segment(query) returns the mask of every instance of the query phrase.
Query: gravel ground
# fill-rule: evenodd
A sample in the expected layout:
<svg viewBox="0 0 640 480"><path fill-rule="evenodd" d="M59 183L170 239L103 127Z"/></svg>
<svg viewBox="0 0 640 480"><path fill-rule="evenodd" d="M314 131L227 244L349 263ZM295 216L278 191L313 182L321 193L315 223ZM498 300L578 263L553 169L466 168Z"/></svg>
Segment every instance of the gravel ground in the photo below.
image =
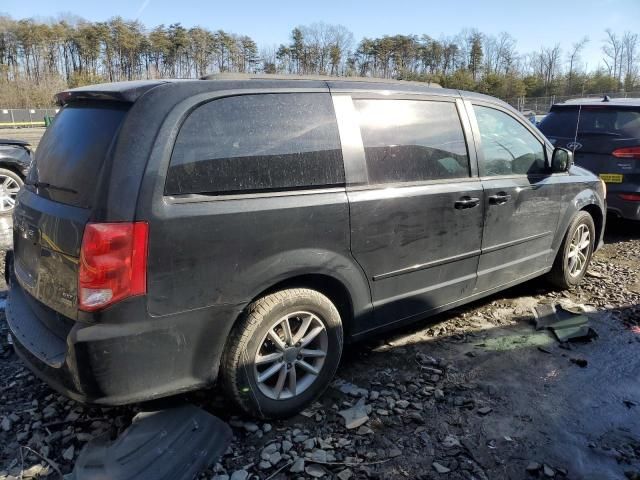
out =
<svg viewBox="0 0 640 480"><path fill-rule="evenodd" d="M637 381L640 368L640 225L613 221L609 227L606 246L597 254L584 284L570 292L554 292L542 281L533 281L394 333L347 347L335 384L308 410L289 420L266 423L238 417L213 390L195 393L152 405L110 409L83 406L52 391L22 366L8 344L3 315L0 322L0 480L19 478L59 478L70 471L85 442L108 431L113 437L126 428L137 411L189 400L228 421L234 430L234 442L218 463L200 474L202 479L293 478L440 478L463 479L527 478L640 478L640 386ZM585 344L559 345L547 332L535 332L531 324L531 307L541 303L591 306L598 310L588 315L599 338ZM349 429L339 412L352 408L358 421Z"/></svg>

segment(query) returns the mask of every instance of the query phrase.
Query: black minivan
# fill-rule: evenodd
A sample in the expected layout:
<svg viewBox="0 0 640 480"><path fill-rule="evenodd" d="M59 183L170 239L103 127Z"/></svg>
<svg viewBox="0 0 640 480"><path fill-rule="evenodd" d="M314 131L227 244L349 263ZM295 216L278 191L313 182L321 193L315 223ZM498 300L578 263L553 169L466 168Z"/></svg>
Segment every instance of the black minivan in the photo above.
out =
<svg viewBox="0 0 640 480"><path fill-rule="evenodd" d="M560 287L569 288L582 280L594 250L601 244L606 210L604 184L590 172L573 165L570 151L553 147L540 132L505 103L487 96L403 82L348 81L343 79L274 79L249 77L223 80L149 81L106 84L68 90L56 96L63 108L43 138L14 212L14 253L8 257L9 300L6 314L17 352L35 373L56 389L80 401L109 405L143 401L210 385L219 380L229 398L248 414L264 417L288 416L300 410L324 390L338 367L344 342L443 311L546 273Z"/></svg>

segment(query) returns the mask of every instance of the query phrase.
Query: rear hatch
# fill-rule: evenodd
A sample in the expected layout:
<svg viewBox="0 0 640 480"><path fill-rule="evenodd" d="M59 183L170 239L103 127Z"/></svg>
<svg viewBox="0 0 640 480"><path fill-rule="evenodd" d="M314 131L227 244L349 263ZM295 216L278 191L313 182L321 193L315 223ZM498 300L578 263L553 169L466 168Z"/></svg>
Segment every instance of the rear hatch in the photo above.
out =
<svg viewBox="0 0 640 480"><path fill-rule="evenodd" d="M16 278L21 286L34 298L56 312L72 319L77 319L77 294L79 255L85 225L99 207L102 179L108 175L110 151L127 112L127 104L115 102L94 102L74 102L61 110L43 137L36 152L34 162L18 199L18 204L14 212L14 265Z"/></svg>
<svg viewBox="0 0 640 480"><path fill-rule="evenodd" d="M640 107L634 106L606 104L600 105L554 105L539 127L555 146L567 148L574 151L575 163L597 174L607 182L609 191L634 192L640 188L640 158L633 158L628 149L634 147L640 147Z"/></svg>

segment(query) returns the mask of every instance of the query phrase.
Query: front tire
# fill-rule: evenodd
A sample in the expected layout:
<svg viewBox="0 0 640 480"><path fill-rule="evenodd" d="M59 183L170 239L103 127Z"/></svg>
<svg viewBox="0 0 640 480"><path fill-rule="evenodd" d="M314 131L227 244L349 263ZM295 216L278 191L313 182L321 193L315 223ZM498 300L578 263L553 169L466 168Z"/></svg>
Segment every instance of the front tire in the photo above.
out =
<svg viewBox="0 0 640 480"><path fill-rule="evenodd" d="M227 395L247 414L261 418L279 418L292 416L306 407L325 390L333 378L341 357L343 342L343 331L340 316L337 309L327 297L316 291L308 289L287 289L265 296L252 303L233 329L223 356L221 367L222 385Z"/></svg>
<svg viewBox="0 0 640 480"><path fill-rule="evenodd" d="M556 286L562 289L569 289L578 285L583 279L589 266L594 249L595 241L595 228L593 219L589 213L581 210L573 219L568 229L549 276L549 280Z"/></svg>

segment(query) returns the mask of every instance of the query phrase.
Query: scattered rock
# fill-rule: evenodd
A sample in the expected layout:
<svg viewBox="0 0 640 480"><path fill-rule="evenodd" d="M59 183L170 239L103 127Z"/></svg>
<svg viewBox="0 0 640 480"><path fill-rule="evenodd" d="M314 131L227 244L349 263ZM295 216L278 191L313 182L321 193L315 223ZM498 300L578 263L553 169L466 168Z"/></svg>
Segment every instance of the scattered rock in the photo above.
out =
<svg viewBox="0 0 640 480"><path fill-rule="evenodd" d="M252 422L245 422L243 425L244 429L248 432L250 433L254 433L258 431L259 429L258 425Z"/></svg>
<svg viewBox="0 0 640 480"><path fill-rule="evenodd" d="M305 461L303 458L299 458L294 461L294 462L289 470L289 472L294 473L301 473L305 471Z"/></svg>
<svg viewBox="0 0 640 480"><path fill-rule="evenodd" d="M400 449L396 448L391 448L388 452L388 457L390 458L394 458L402 455L402 451Z"/></svg>
<svg viewBox="0 0 640 480"><path fill-rule="evenodd" d="M356 428L366 423L369 419L367 412L367 408L364 403L364 399L361 399L352 407L348 409L340 411L339 415L343 417L345 421L345 425L347 429L351 429Z"/></svg>
<svg viewBox="0 0 640 480"><path fill-rule="evenodd" d="M443 441L442 440L442 445L446 448L450 448L459 447L461 446L460 441L453 435L447 435Z"/></svg>
<svg viewBox="0 0 640 480"><path fill-rule="evenodd" d="M75 452L75 447L72 445L65 449L63 453L62 452L62 457L64 460L71 461L73 460Z"/></svg>
<svg viewBox="0 0 640 480"><path fill-rule="evenodd" d="M8 432L12 429L13 425L13 422L7 417L3 417L1 424L0 422L0 427L1 427L3 431Z"/></svg>
<svg viewBox="0 0 640 480"><path fill-rule="evenodd" d="M477 411L478 414L484 416L490 413L493 409L490 407L481 407L483 408L479 408Z"/></svg>
<svg viewBox="0 0 640 480"><path fill-rule="evenodd" d="M349 469L348 468L343 470L336 475L339 480L348 480L353 476L353 472Z"/></svg>
<svg viewBox="0 0 640 480"><path fill-rule="evenodd" d="M541 470L542 466L542 465L536 462L531 462L527 465L526 470L527 472L532 473L536 473Z"/></svg>
<svg viewBox="0 0 640 480"><path fill-rule="evenodd" d="M230 480L247 480L249 474L246 470L242 469L244 470L238 470L233 472L230 478Z"/></svg>
<svg viewBox="0 0 640 480"><path fill-rule="evenodd" d="M312 477L316 478L320 478L326 475L326 471L322 466L315 464L311 464L305 467L305 472Z"/></svg>
<svg viewBox="0 0 640 480"><path fill-rule="evenodd" d="M436 471L437 473L441 474L445 474L451 472L451 470L443 465L437 462L434 462L433 461L432 466Z"/></svg>

